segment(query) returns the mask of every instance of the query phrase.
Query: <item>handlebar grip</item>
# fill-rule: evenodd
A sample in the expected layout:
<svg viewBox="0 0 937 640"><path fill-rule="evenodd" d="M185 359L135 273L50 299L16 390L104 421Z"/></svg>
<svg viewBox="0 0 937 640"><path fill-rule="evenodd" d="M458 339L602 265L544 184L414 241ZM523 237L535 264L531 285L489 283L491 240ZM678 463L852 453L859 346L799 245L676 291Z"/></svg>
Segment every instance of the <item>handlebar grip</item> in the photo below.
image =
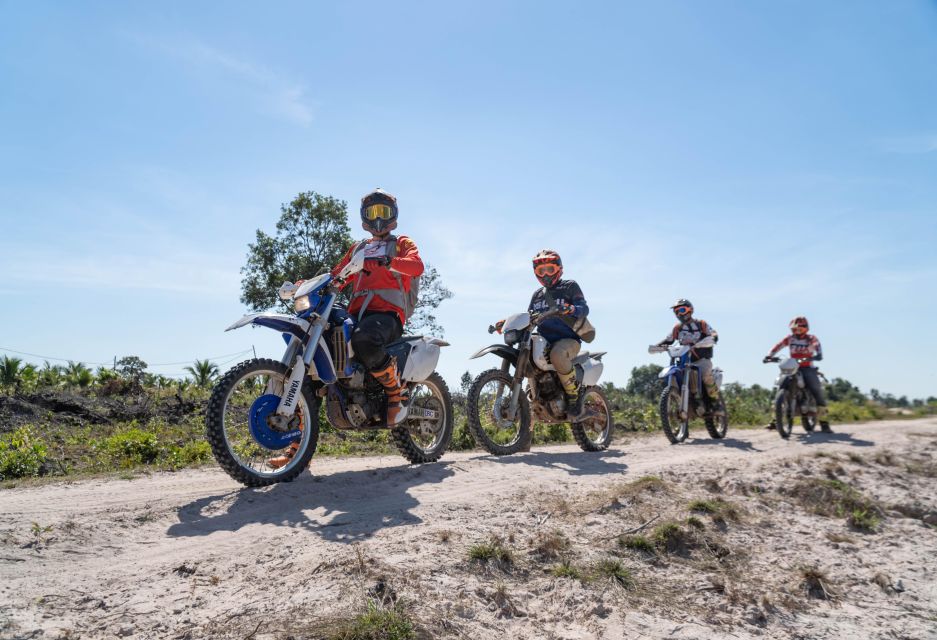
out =
<svg viewBox="0 0 937 640"><path fill-rule="evenodd" d="M494 325L490 325L488 328L488 333L491 334L495 333L496 332L496 328Z"/></svg>

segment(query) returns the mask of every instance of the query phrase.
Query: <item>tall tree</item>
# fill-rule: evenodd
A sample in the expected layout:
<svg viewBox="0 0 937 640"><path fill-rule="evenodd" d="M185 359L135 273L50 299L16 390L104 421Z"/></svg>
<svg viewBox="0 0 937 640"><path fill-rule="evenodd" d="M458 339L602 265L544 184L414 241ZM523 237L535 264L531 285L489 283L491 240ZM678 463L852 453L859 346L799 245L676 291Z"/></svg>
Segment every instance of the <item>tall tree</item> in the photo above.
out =
<svg viewBox="0 0 937 640"><path fill-rule="evenodd" d="M661 385L657 376L663 370L661 366L654 364L650 364L632 368L630 377L626 389L627 393L643 397L649 400L654 400L660 395Z"/></svg>
<svg viewBox="0 0 937 640"><path fill-rule="evenodd" d="M277 297L277 290L283 282L309 278L327 271L336 264L353 241L347 223L347 203L309 190L299 194L287 205L281 205L281 215L272 237L258 228L255 242L249 245L247 264L240 270L243 275L241 301L255 312L270 308L277 304L287 308Z"/></svg>
<svg viewBox="0 0 937 640"><path fill-rule="evenodd" d="M20 382L21 369L22 359L9 356L4 356L0 358L0 386L7 388L13 388L18 386Z"/></svg>

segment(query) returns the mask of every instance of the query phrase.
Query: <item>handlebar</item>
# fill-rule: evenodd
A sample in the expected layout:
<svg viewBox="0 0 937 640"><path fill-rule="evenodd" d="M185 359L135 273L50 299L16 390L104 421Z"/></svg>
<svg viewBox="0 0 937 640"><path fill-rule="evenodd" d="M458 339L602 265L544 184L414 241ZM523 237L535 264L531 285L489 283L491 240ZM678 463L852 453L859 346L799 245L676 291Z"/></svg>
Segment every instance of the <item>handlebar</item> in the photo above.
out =
<svg viewBox="0 0 937 640"><path fill-rule="evenodd" d="M550 310L539 314L530 316L531 324L538 325L547 319L564 314L559 310Z"/></svg>
<svg viewBox="0 0 937 640"><path fill-rule="evenodd" d="M495 333L497 330L497 329L494 325L490 325L488 328L488 333L491 334Z"/></svg>
<svg viewBox="0 0 937 640"><path fill-rule="evenodd" d="M764 363L775 363L780 362L780 358L776 356L765 356L762 361Z"/></svg>

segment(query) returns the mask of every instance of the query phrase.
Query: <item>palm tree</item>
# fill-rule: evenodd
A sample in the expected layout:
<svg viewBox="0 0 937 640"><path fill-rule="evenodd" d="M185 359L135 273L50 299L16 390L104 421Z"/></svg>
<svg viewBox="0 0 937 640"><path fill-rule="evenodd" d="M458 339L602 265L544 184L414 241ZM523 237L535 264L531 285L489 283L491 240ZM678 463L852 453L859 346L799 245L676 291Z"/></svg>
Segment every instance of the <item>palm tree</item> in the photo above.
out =
<svg viewBox="0 0 937 640"><path fill-rule="evenodd" d="M62 380L62 367L58 365L53 365L46 360L39 372L38 384L45 387L54 387L59 385Z"/></svg>
<svg viewBox="0 0 937 640"><path fill-rule="evenodd" d="M22 359L8 356L3 356L0 360L0 386L7 388L15 387L19 385L20 381Z"/></svg>
<svg viewBox="0 0 937 640"><path fill-rule="evenodd" d="M196 360L191 367L190 365L183 369L192 375L196 386L200 388L205 388L209 387L214 379L218 376L219 372L218 365L206 359L207 360Z"/></svg>
<svg viewBox="0 0 937 640"><path fill-rule="evenodd" d="M68 384L78 386L82 388L89 386L94 378L92 372L81 362L75 362L69 361L65 369L65 376Z"/></svg>

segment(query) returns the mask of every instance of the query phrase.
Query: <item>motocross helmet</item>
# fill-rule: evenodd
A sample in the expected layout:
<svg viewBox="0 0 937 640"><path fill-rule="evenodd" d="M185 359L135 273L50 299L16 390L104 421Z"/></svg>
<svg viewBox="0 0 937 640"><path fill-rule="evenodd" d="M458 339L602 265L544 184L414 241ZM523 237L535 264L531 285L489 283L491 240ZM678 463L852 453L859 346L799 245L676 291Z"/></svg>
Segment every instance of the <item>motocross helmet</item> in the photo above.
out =
<svg viewBox="0 0 937 640"><path fill-rule="evenodd" d="M692 303L687 299L680 299L671 307L678 320L685 322L691 318L694 310Z"/></svg>
<svg viewBox="0 0 937 640"><path fill-rule="evenodd" d="M550 249L542 249L533 259L533 267L536 278L543 286L549 288L555 286L561 279L563 272L563 268L562 261L558 253Z"/></svg>
<svg viewBox="0 0 937 640"><path fill-rule="evenodd" d="M363 228L376 236L383 236L397 227L398 210L397 201L393 195L379 188L378 188L362 197L360 212Z"/></svg>
<svg viewBox="0 0 937 640"><path fill-rule="evenodd" d="M802 336L807 334L809 330L809 324L807 318L802 316L796 317L790 322L789 327L794 335Z"/></svg>

